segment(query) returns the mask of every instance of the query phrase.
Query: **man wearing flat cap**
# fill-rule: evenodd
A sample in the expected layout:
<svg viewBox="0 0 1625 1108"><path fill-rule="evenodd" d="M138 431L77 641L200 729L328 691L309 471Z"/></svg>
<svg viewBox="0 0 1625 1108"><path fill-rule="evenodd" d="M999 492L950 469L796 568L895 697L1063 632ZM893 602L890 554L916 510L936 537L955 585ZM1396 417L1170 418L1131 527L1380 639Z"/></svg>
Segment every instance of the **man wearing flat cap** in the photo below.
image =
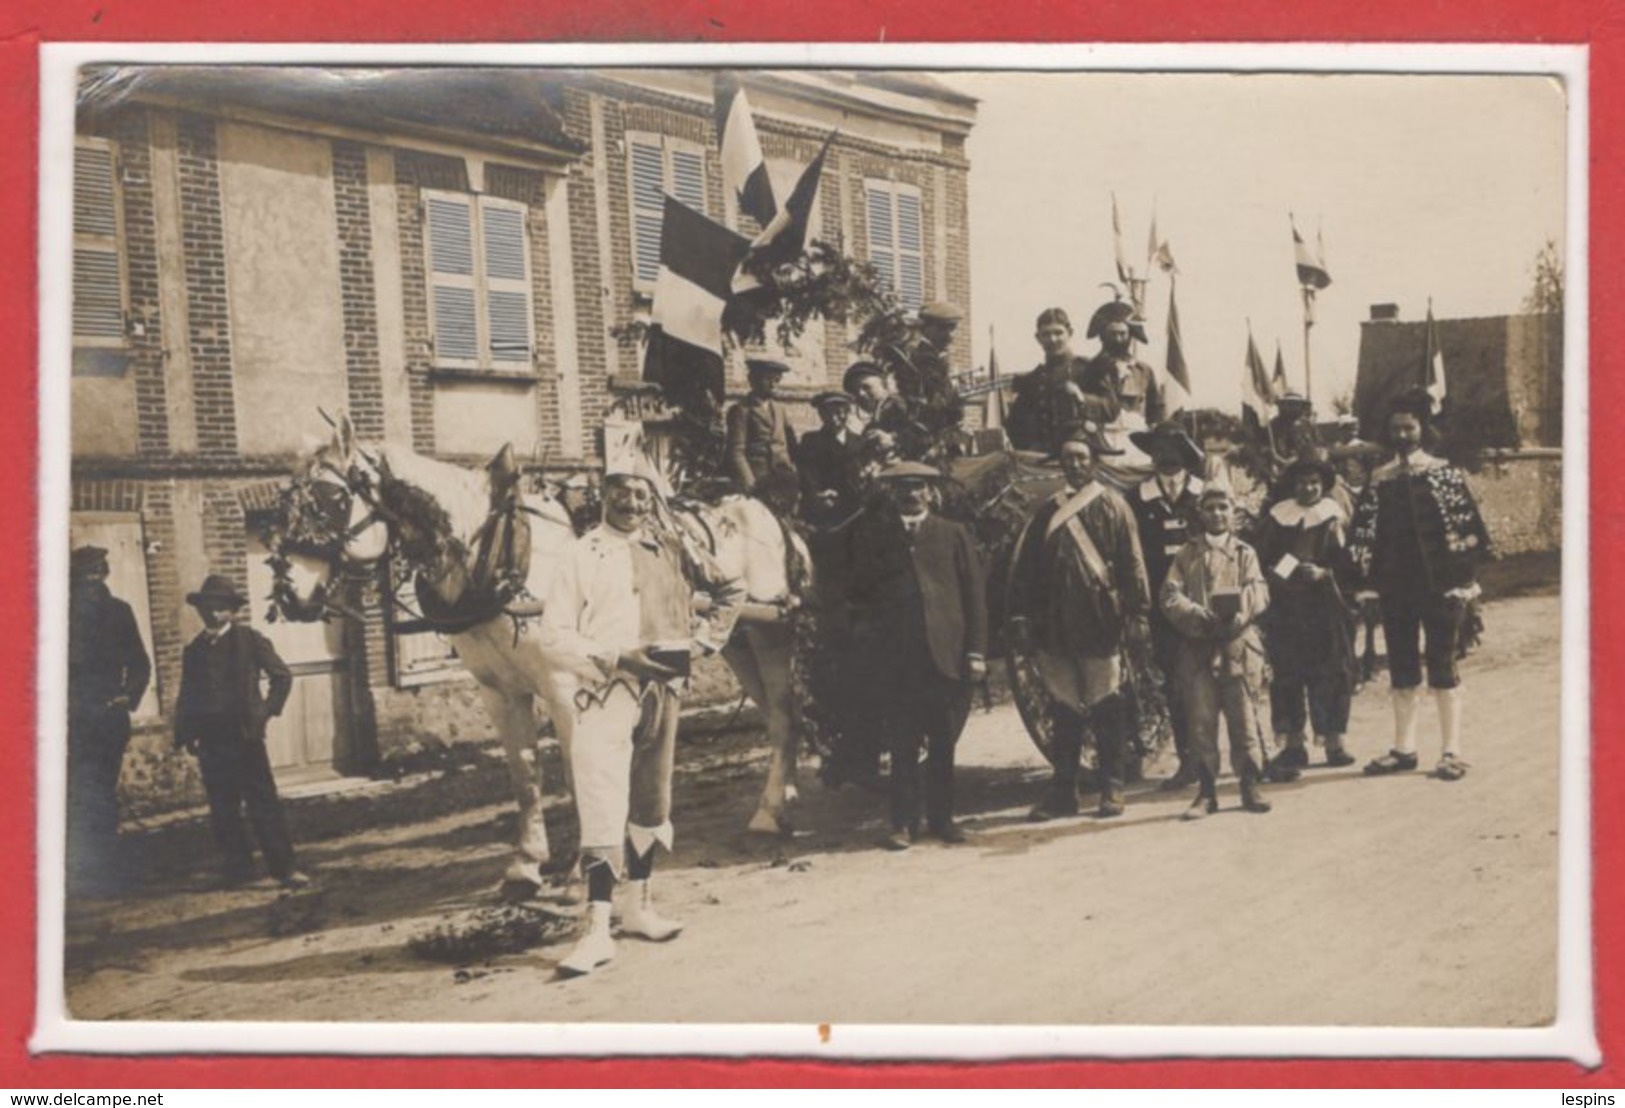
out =
<svg viewBox="0 0 1625 1108"><path fill-rule="evenodd" d="M1117 817L1124 812L1124 761L1136 719L1126 682L1130 671L1123 658L1130 636L1141 636L1151 602L1134 514L1121 496L1096 479L1101 457L1116 454L1097 425L1088 422L1061 444L1059 458L1067 487L1041 502L1019 536L1012 555L1007 604L1007 638L1015 650L1034 658L1055 707L1053 763L1055 772L1048 793L1029 815L1035 821L1078 814L1078 777L1085 728L1095 737L1100 790L1099 817Z"/></svg>
<svg viewBox="0 0 1625 1108"><path fill-rule="evenodd" d="M265 636L233 618L248 603L228 578L213 573L185 599L197 610L205 627L183 652L181 682L175 710L176 746L198 757L226 884L233 887L254 879L254 866L244 811L271 876L290 889L310 884L298 869L266 749L266 723L280 714L292 689L292 674Z"/></svg>
<svg viewBox="0 0 1625 1108"><path fill-rule="evenodd" d="M1152 367L1134 355L1133 344L1137 341L1145 344L1147 340L1141 321L1135 317L1133 305L1127 301L1116 300L1099 306L1091 319L1086 336L1100 339L1101 349L1090 362L1091 380L1110 384L1122 408L1116 421L1128 431L1155 426L1164 419L1166 407L1162 387Z"/></svg>
<svg viewBox="0 0 1625 1108"><path fill-rule="evenodd" d="M950 303L936 301L925 304L919 311L920 339L893 368L898 393L908 404L915 420L920 423L934 442L946 432L959 426L963 419L964 404L953 384L949 358L949 350L956 330L963 318L963 310Z"/></svg>
<svg viewBox="0 0 1625 1108"><path fill-rule="evenodd" d="M1150 430L1130 433L1130 442L1151 458L1154 473L1138 486L1129 498L1136 518L1152 596L1158 596L1175 557L1188 540L1201 532L1197 500L1205 484L1199 475L1206 461L1201 449L1178 422L1167 421ZM1183 696L1169 695L1170 721L1179 762L1177 772L1162 784L1167 789L1182 788L1198 781L1195 762L1191 759ZM1150 620L1151 643L1157 667L1167 677L1173 674L1181 637L1157 605L1153 605Z"/></svg>
<svg viewBox="0 0 1625 1108"><path fill-rule="evenodd" d="M847 519L858 507L857 473L861 465L862 452L861 437L850 428L849 421L854 406L852 397L841 391L823 391L813 397L812 404L822 421L819 428L801 437L797 445L796 463L801 485L801 513L807 524L818 529L828 529Z"/></svg>
<svg viewBox="0 0 1625 1108"><path fill-rule="evenodd" d="M793 459L794 439L785 406L774 398L779 380L790 370L786 363L765 359L749 359L747 363L749 394L729 409L726 419L727 442L726 447L727 471L741 492L749 494L761 478L776 470L796 471Z"/></svg>
<svg viewBox="0 0 1625 1108"><path fill-rule="evenodd" d="M982 567L975 540L966 528L933 512L934 487L942 475L928 465L900 461L881 470L877 481L887 494L869 505L853 524L845 550L845 571L841 575L854 676L861 675L858 712L868 715L866 734L887 736L891 761L891 833L883 845L892 850L906 850L919 837L922 794L926 831L944 843L959 843L966 837L954 821L954 749L968 717L972 685L985 677L986 608ZM923 783L919 761L924 748Z"/></svg>
<svg viewBox="0 0 1625 1108"><path fill-rule="evenodd" d="M130 714L145 693L152 669L131 606L113 596L106 583L110 570L106 548L82 545L70 553L67 866L70 891L92 893L109 889L119 879L117 786L124 754L130 739Z"/></svg>

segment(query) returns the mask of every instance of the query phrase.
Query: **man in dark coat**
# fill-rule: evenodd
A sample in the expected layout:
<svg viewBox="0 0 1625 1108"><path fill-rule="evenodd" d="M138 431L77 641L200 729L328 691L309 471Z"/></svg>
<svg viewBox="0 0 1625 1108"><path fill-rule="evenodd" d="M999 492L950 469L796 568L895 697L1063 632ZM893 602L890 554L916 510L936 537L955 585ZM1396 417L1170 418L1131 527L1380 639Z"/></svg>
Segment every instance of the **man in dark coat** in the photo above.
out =
<svg viewBox="0 0 1625 1108"><path fill-rule="evenodd" d="M1008 636L1013 649L1035 659L1056 708L1053 782L1046 796L1029 814L1036 821L1078 813L1077 781L1085 727L1095 736L1101 792L1098 815L1108 819L1124 812L1124 762L1134 723L1123 655L1130 636L1143 636L1150 599L1134 515L1121 496L1096 479L1100 457L1117 452L1104 441L1100 427L1088 422L1061 445L1060 460L1067 487L1039 504L1016 542L1010 575Z"/></svg>
<svg viewBox="0 0 1625 1108"><path fill-rule="evenodd" d="M795 437L790 427L786 407L774 398L778 382L790 369L785 363L763 359L752 359L746 362L750 393L728 410L726 421L727 472L741 492L750 493L760 478L775 470L795 471L793 456Z"/></svg>
<svg viewBox="0 0 1625 1108"><path fill-rule="evenodd" d="M183 651L182 676L175 712L176 745L198 757L227 885L240 885L254 878L253 858L243 819L245 807L269 873L287 888L308 886L310 880L298 870L266 749L266 721L280 714L292 689L292 675L266 637L232 618L248 602L224 576L209 575L200 589L186 598L196 608L206 627ZM262 676L269 688L261 693Z"/></svg>
<svg viewBox="0 0 1625 1108"><path fill-rule="evenodd" d="M1131 433L1130 441L1152 459L1154 474L1143 481L1129 498L1136 519L1152 597L1158 596L1175 556L1188 540L1201 532L1197 511L1198 497L1205 483L1198 475L1206 462L1202 450L1178 423L1166 422L1151 430ZM1162 784L1165 789L1180 789L1196 782L1196 765L1191 759L1183 696L1169 695L1169 707L1172 729L1179 760L1177 772ZM1166 679L1173 674L1180 636L1157 605L1151 606L1150 629L1154 659Z"/></svg>
<svg viewBox="0 0 1625 1108"><path fill-rule="evenodd" d="M890 740L892 834L885 842L887 849L906 850L919 833L921 744L926 750L923 790L926 827L941 841L954 844L965 840L953 817L953 750L968 717L972 686L985 677L986 610L983 574L975 540L967 529L932 512L933 484L941 475L924 464L903 462L884 469L879 479L890 495L887 502L874 504L852 524L842 577L855 669L861 664L864 706Z"/></svg>
<svg viewBox="0 0 1625 1108"><path fill-rule="evenodd" d="M130 715L145 693L152 669L130 606L112 595L106 583L110 571L107 549L83 545L70 554L67 867L70 890L91 893L109 889L122 873L117 847L117 788L123 757L131 736Z"/></svg>
<svg viewBox="0 0 1625 1108"><path fill-rule="evenodd" d="M854 402L846 392L826 391L816 395L811 402L822 420L820 428L805 435L799 440L796 459L801 488L801 514L811 527L822 530L834 527L851 516L858 506L858 477L863 451L860 436L848 425Z"/></svg>
<svg viewBox="0 0 1625 1108"><path fill-rule="evenodd" d="M934 442L939 441L946 432L958 428L963 421L964 403L954 386L949 359L949 351L955 331L963 319L963 311L953 304L938 301L924 304L919 311L920 338L907 353L907 357L896 361L892 370L898 393L908 404L915 420L921 424Z"/></svg>
<svg viewBox="0 0 1625 1108"><path fill-rule="evenodd" d="M1065 437L1086 419L1105 426L1118 416L1118 404L1114 382L1088 369L1088 361L1074 354L1071 348L1073 329L1066 311L1057 307L1047 309L1037 317L1035 336L1044 352L1044 360L1037 368L1015 379L1013 401L1004 425L1012 446L1020 450L1054 452Z"/></svg>

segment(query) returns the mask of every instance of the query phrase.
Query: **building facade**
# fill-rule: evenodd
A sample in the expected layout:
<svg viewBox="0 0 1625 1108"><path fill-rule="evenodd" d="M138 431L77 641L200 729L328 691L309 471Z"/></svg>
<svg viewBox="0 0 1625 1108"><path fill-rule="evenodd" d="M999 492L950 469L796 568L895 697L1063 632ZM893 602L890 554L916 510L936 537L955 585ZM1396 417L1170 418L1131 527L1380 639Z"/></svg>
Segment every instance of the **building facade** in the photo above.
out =
<svg viewBox="0 0 1625 1108"><path fill-rule="evenodd" d="M209 572L225 573L252 597L251 622L271 636L296 672L295 693L268 741L284 782L362 771L417 743L482 738L491 732L474 690L441 639L380 608L359 621L300 626L267 621L270 574L250 526L299 458L328 433L321 413L348 412L362 440L393 441L438 458L478 466L510 442L533 470L591 469L599 460L598 428L616 393L639 378L639 350L624 328L647 314L658 263L660 195L668 192L738 230L754 230L723 187L708 71L661 71L159 69L86 73L75 147L71 541L111 548L114 591L134 606L155 661L155 686L140 709L125 789L137 811L170 806L194 795L189 764L170 753L166 728L183 645L200 627L183 597ZM976 103L925 75L759 72L744 76L769 170L782 197L833 129L812 233L875 265L908 307L939 298L970 307L966 142ZM782 355L794 368L784 390L795 400L836 384L851 356L846 327L826 320ZM968 323L950 354L955 370L970 370ZM743 390L742 360L734 359L729 390Z"/></svg>

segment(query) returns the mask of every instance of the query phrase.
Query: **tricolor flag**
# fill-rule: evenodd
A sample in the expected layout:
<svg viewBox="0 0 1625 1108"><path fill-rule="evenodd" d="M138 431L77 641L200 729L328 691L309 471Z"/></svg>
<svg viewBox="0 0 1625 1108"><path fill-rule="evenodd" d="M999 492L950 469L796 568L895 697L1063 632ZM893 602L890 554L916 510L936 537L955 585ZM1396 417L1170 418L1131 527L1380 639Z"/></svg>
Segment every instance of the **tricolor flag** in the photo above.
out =
<svg viewBox="0 0 1625 1108"><path fill-rule="evenodd" d="M667 195L665 199L661 236L660 268L654 288L643 378L660 384L668 401L680 405L707 395L714 404L721 403L724 381L721 322L733 279L748 248L748 240Z"/></svg>
<svg viewBox="0 0 1625 1108"><path fill-rule="evenodd" d="M1115 193L1111 193L1111 208L1115 263L1119 281L1129 285L1133 278L1133 273L1128 265L1122 237L1121 224Z"/></svg>
<svg viewBox="0 0 1625 1108"><path fill-rule="evenodd" d="M1447 385L1442 353L1430 298L1427 313L1423 376L1425 388L1430 398L1430 410L1433 415L1439 415L1447 395Z"/></svg>
<svg viewBox="0 0 1625 1108"><path fill-rule="evenodd" d="M1178 412L1188 405L1191 395L1190 379L1183 351L1183 346L1174 288L1171 283L1167 330L1167 345L1165 359L1165 368L1167 380L1173 387L1167 389L1167 410L1170 415Z"/></svg>
<svg viewBox="0 0 1625 1108"><path fill-rule="evenodd" d="M1271 400L1277 400L1289 391L1285 365L1281 346L1278 339L1276 346L1275 362L1271 380Z"/></svg>
<svg viewBox="0 0 1625 1108"><path fill-rule="evenodd" d="M1245 371L1242 394L1244 423L1250 415L1254 426L1262 430L1274 416L1273 396L1269 378L1249 326Z"/></svg>
<svg viewBox="0 0 1625 1108"><path fill-rule="evenodd" d="M1317 243L1319 247L1319 256L1312 255L1289 214L1294 247L1298 280L1301 286L1318 290L1328 287L1332 282L1325 265L1323 241L1317 236Z"/></svg>
<svg viewBox="0 0 1625 1108"><path fill-rule="evenodd" d="M751 265L763 264L772 265L795 260L805 249L811 211L818 194L823 166L830 146L836 136L833 131L826 139L817 156L803 171L785 204L773 217L749 246L748 260ZM732 282L733 293L744 292L759 286L759 282L742 267Z"/></svg>
<svg viewBox="0 0 1625 1108"><path fill-rule="evenodd" d="M745 92L736 75L724 72L717 75L714 84L716 123L725 188L735 197L739 211L751 217L764 228L777 215L777 205Z"/></svg>

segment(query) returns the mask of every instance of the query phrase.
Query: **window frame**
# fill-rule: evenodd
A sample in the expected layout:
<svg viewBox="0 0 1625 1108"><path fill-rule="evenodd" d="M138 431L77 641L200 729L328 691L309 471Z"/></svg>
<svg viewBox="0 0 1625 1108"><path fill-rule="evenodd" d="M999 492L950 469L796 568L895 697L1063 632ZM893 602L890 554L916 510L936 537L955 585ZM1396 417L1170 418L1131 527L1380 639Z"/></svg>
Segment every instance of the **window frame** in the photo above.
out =
<svg viewBox="0 0 1625 1108"><path fill-rule="evenodd" d="M877 251L875 222L870 217L874 196L886 197L890 220L890 241L880 247L893 258L889 274L882 271L899 303L907 309L917 311L926 301L927 234L923 191L919 186L886 178L865 178L863 182L865 223L865 248L870 262L874 265ZM917 249L906 249L902 243L899 199L904 196L911 197L918 209L919 244ZM918 300L913 302L904 293L902 277L904 256L917 259L919 269Z"/></svg>
<svg viewBox="0 0 1625 1108"><path fill-rule="evenodd" d="M663 220L663 201L666 194L678 196L674 155L687 153L698 160L700 205L696 210L710 217L708 202L710 173L707 163L705 146L700 143L654 131L629 130L624 133L629 251L632 287L634 292L645 297L652 297L658 275L659 241L655 242L656 271L646 277L639 271L640 243L639 215L654 216L656 228ZM639 207L635 151L639 145L659 148L661 161L661 201L659 207Z"/></svg>
<svg viewBox="0 0 1625 1108"><path fill-rule="evenodd" d="M71 344L75 352L75 370L82 375L88 367L91 375L119 375L123 372L124 362L118 360L115 374L78 364L82 359L94 363L97 353L108 351L122 353L128 350L130 307L130 297L119 146L113 140L95 136L76 136L74 146L76 156L80 150L100 150L108 156L113 230L112 236L87 232L82 229L78 217L78 167L75 165L75 179L71 269L78 269L73 263L83 249L111 252L114 260L118 290L119 332L116 336L81 334L78 329L78 321L70 304ZM88 360L77 356L80 350L91 352ZM77 278L73 284L73 297L80 292Z"/></svg>
<svg viewBox="0 0 1625 1108"><path fill-rule="evenodd" d="M529 204L479 193L425 188L420 195L427 318L434 369L513 377L534 377L538 373L536 324L535 275ZM436 201L460 205L468 212L470 275L435 270L431 204ZM469 289L474 303L474 357L444 354L438 341L436 296L439 287ZM494 277L489 271L487 243L487 213L496 210L515 212L519 218L523 274L522 278ZM525 304L524 319L526 350L523 359L498 357L492 346L491 292L523 293Z"/></svg>

